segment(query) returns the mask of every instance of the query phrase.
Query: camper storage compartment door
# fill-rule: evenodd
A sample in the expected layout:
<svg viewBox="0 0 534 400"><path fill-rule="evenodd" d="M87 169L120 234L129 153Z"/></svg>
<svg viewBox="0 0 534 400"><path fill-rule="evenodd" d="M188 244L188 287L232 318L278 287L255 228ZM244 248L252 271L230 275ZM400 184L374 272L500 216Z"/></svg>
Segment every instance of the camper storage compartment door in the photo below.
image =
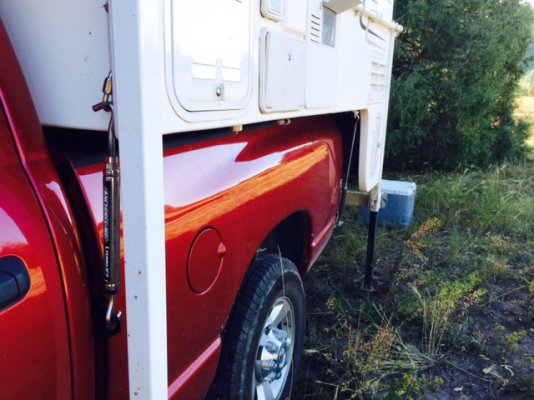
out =
<svg viewBox="0 0 534 400"><path fill-rule="evenodd" d="M180 107L189 112L244 109L247 105L251 94L252 73L251 46L251 0L170 0L171 53L172 71L170 90L171 102L176 105L176 98ZM175 110L180 114L180 109Z"/></svg>
<svg viewBox="0 0 534 400"><path fill-rule="evenodd" d="M260 47L260 108L263 113L299 110L304 108L305 98L305 43L301 40L297 40L283 34L265 29L261 34Z"/></svg>

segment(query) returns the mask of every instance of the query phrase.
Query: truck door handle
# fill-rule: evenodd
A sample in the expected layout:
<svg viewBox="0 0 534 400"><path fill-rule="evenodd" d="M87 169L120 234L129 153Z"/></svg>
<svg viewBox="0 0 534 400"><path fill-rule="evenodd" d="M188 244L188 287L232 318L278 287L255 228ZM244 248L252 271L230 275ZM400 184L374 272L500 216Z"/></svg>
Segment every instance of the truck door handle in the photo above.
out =
<svg viewBox="0 0 534 400"><path fill-rule="evenodd" d="M30 288L30 278L25 264L17 257L10 256L0 259L0 311L23 298L28 292Z"/></svg>

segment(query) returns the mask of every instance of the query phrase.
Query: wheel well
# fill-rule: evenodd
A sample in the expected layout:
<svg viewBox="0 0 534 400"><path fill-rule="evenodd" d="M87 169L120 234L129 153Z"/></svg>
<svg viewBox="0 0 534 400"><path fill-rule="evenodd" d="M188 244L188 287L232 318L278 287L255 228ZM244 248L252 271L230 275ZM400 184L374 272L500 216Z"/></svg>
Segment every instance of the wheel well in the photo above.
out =
<svg viewBox="0 0 534 400"><path fill-rule="evenodd" d="M257 251L275 254L279 254L284 257L292 261L302 273L303 267L303 262L305 259L311 224L309 215L303 211L291 215L278 224L269 234L264 240Z"/></svg>

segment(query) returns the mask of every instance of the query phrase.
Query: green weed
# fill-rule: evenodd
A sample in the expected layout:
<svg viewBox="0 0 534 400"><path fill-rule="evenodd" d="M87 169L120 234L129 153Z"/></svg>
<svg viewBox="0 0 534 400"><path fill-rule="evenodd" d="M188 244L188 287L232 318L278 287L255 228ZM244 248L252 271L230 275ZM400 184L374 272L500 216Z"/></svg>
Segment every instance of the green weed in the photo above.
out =
<svg viewBox="0 0 534 400"><path fill-rule="evenodd" d="M527 331L524 330L520 331L511 333L506 336L505 341L506 348L508 352L513 352L517 351L521 342L526 336L526 332Z"/></svg>
<svg viewBox="0 0 534 400"><path fill-rule="evenodd" d="M418 183L414 223L407 231L379 227L376 246L376 291L368 293L361 290L366 244L366 227L358 223L356 211L351 209L343 218L345 223L334 235L334 240L314 267L306 284L309 302L307 350L296 399L418 399L438 390L444 399L463 395L476 399L487 398L517 383L518 387L530 372L522 365L530 365L517 350L534 339L531 326L534 304L534 165L529 163L521 165L502 165L484 172L467 170L461 173L405 177Z"/></svg>

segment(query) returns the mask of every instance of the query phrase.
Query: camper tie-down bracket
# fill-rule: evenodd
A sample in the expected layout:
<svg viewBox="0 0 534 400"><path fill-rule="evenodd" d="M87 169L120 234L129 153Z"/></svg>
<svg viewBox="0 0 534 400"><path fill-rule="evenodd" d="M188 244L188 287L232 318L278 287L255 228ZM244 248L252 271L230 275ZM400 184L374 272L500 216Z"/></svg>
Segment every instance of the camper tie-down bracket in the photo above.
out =
<svg viewBox="0 0 534 400"><path fill-rule="evenodd" d="M117 149L117 140L114 127L112 96L112 73L110 72L105 79L103 85L103 100L92 107L94 113L103 110L110 113L110 121L108 127L108 152L103 173L103 263L105 291L108 296L107 308L105 314L105 326L110 336L121 330L121 311L114 311L115 305L115 299L120 286L120 178L119 159Z"/></svg>
<svg viewBox="0 0 534 400"><path fill-rule="evenodd" d="M353 190L346 190L345 205L355 207L368 207L372 211L377 211L381 208L385 207L387 203L387 195L381 194L377 191L373 190L370 192L364 192Z"/></svg>

